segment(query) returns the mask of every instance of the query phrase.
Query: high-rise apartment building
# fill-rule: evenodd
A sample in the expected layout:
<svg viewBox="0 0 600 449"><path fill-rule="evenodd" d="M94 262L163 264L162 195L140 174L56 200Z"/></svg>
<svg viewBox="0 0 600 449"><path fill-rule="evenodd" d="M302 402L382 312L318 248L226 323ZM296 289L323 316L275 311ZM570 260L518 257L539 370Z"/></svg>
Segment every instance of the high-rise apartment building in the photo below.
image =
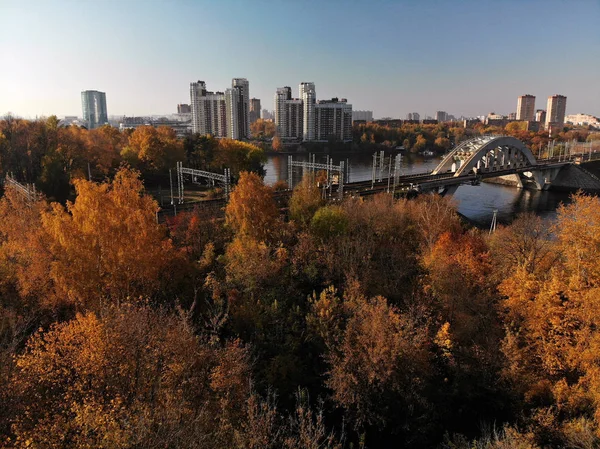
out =
<svg viewBox="0 0 600 449"><path fill-rule="evenodd" d="M89 90L81 92L82 107L83 119L89 129L94 129L108 123L108 118L105 93L93 90Z"/></svg>
<svg viewBox="0 0 600 449"><path fill-rule="evenodd" d="M261 108L261 104L260 99L254 98L252 98L250 102L250 123L254 123L256 121L260 118Z"/></svg>
<svg viewBox="0 0 600 449"><path fill-rule="evenodd" d="M292 92L289 86L278 88L274 97L276 131L278 136L283 139L326 142L332 139L348 142L352 140L352 106L344 99L335 98L325 101L317 101L315 86L313 82L304 82L299 84L299 93L301 98L292 98ZM367 111L372 121L372 111Z"/></svg>
<svg viewBox="0 0 600 449"><path fill-rule="evenodd" d="M537 109L535 115L535 121L537 122L544 123L545 121L546 115L546 111L541 109Z"/></svg>
<svg viewBox="0 0 600 449"><path fill-rule="evenodd" d="M236 110L237 118L237 125L238 129L237 133L232 133L232 135L236 135L239 137L231 137L235 139L245 139L250 138L250 120L249 109L250 105L249 88L249 81L245 78L234 78L232 81L232 89L237 90L237 103L231 107ZM233 123L232 119L231 123Z"/></svg>
<svg viewBox="0 0 600 449"><path fill-rule="evenodd" d="M518 100L516 116L516 120L525 121L534 121L535 115L535 96L527 94L518 97Z"/></svg>
<svg viewBox="0 0 600 449"><path fill-rule="evenodd" d="M178 104L177 107L177 113L180 114L187 114L191 113L191 106L188 104Z"/></svg>
<svg viewBox="0 0 600 449"><path fill-rule="evenodd" d="M281 137L284 135L285 114L284 101L292 99L291 87L285 86L286 87L277 88L274 98L274 110L276 129L276 134Z"/></svg>
<svg viewBox="0 0 600 449"><path fill-rule="evenodd" d="M283 101L284 114L283 112L284 122L282 128L281 126L282 132L281 138L285 139L302 140L304 128L303 125L303 100L295 98L297 99L291 99Z"/></svg>
<svg viewBox="0 0 600 449"><path fill-rule="evenodd" d="M304 117L304 104L302 99L293 99L291 90L292 89L288 86L277 89L274 100L276 130L277 134L281 139L290 140L302 140L304 131L303 121Z"/></svg>
<svg viewBox="0 0 600 449"><path fill-rule="evenodd" d="M411 120L418 121L420 120L420 114L416 112L412 112L407 114L407 120Z"/></svg>
<svg viewBox="0 0 600 449"><path fill-rule="evenodd" d="M303 140L308 141L315 140L315 119L316 91L314 82L302 82L299 86L299 97L303 102L304 105L303 110Z"/></svg>
<svg viewBox="0 0 600 449"><path fill-rule="evenodd" d="M566 109L566 105L567 97L562 95L553 95L548 98L546 114L546 129L551 125L559 127L564 125L564 121Z"/></svg>
<svg viewBox="0 0 600 449"><path fill-rule="evenodd" d="M436 111L436 114L435 119L439 122L437 123L445 122L448 120L448 116L447 112L443 111Z"/></svg>
<svg viewBox="0 0 600 449"><path fill-rule="evenodd" d="M249 82L243 78L234 78L232 82L232 87L224 92L208 92L204 81L192 82L190 86L191 111L192 115L192 129L194 133L211 134L217 137L228 137L234 139L242 139L250 137L249 92Z"/></svg>
<svg viewBox="0 0 600 449"><path fill-rule="evenodd" d="M241 138L243 124L240 121L240 117L243 121L243 116L240 112L240 93L238 89L232 88L228 88L225 92L226 115L227 121L227 136L228 138L237 140Z"/></svg>
<svg viewBox="0 0 600 449"><path fill-rule="evenodd" d="M265 120L269 120L274 121L274 112L266 109L263 109L261 113L261 118Z"/></svg>
<svg viewBox="0 0 600 449"><path fill-rule="evenodd" d="M344 99L334 98L330 100L323 100L316 103L314 111L315 117L315 140L325 142L331 139L347 142L352 140L352 106Z"/></svg>
<svg viewBox="0 0 600 449"><path fill-rule="evenodd" d="M368 122L372 122L373 120L373 111L353 111L352 113L352 117L353 121L357 121L358 120Z"/></svg>
<svg viewBox="0 0 600 449"><path fill-rule="evenodd" d="M218 92L214 93L206 90L206 85L204 81L190 83L191 112L192 114L192 131L203 135L210 134L216 137L228 137L228 126L226 102L226 98L224 92Z"/></svg>

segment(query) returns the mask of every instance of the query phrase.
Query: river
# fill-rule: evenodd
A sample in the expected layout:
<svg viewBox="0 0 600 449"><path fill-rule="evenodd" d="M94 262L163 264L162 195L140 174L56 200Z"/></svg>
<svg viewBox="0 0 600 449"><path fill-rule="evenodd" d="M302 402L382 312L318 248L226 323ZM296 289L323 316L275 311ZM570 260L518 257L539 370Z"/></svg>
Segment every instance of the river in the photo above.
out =
<svg viewBox="0 0 600 449"><path fill-rule="evenodd" d="M474 224L484 228L490 225L495 209L499 210L496 217L499 223L510 223L519 212L531 211L551 222L556 218L556 210L560 204L569 202L569 194L564 192L544 191L535 191L487 183L482 183L478 186L462 185L452 196L458 207L458 211ZM371 180L372 170L373 159L372 154L360 154L354 153L342 154L333 154L333 165L339 165L340 161L349 166L349 182ZM424 157L420 155L407 154L402 159L401 169L403 174L409 174L429 171L436 167L441 160L441 157ZM268 185L281 180L288 181L288 155L270 155L265 166L266 172L265 181ZM307 161L309 155L305 153L293 154L294 161ZM326 163L327 154L316 154L315 159L317 163ZM387 152L384 173L386 177L389 169L389 156L396 153ZM301 176L300 169L295 169L294 183L299 182Z"/></svg>

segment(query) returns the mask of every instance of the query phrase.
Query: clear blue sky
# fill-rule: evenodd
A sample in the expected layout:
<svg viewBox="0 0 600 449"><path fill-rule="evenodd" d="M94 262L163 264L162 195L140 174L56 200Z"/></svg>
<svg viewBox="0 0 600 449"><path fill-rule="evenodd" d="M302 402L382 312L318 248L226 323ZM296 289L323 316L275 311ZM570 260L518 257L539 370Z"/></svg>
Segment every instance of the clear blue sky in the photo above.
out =
<svg viewBox="0 0 600 449"><path fill-rule="evenodd" d="M26 117L45 115L81 115L80 91L88 89L106 91L109 116L175 113L176 103L189 103L189 82L200 79L207 82L209 90L225 90L233 77L248 77L251 96L261 99L263 108L272 109L275 88L290 85L296 97L300 81L315 81L318 98L345 97L357 109L373 110L376 117L389 116L402 118L411 111L432 115L438 109L458 115L478 115L493 111L506 114L516 110L517 95L528 93L536 96L536 107L545 109L547 96L557 93L568 96L567 113L585 112L600 115L600 0L516 0L512 1L460 0L361 1L241 0L190 1L95 0L66 1L0 0L0 115L9 112Z"/></svg>

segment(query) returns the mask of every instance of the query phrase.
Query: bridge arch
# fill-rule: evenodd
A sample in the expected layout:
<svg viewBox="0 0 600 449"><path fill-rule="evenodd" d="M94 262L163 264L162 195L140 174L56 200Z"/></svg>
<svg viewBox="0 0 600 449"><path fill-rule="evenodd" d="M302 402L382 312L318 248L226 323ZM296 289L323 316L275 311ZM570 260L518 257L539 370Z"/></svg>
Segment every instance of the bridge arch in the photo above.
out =
<svg viewBox="0 0 600 449"><path fill-rule="evenodd" d="M473 171L477 173L487 173L504 170L536 166L537 162L531 151L518 139L508 136L478 136L463 142L453 149L432 172L433 175L453 172L455 177L469 174Z"/></svg>

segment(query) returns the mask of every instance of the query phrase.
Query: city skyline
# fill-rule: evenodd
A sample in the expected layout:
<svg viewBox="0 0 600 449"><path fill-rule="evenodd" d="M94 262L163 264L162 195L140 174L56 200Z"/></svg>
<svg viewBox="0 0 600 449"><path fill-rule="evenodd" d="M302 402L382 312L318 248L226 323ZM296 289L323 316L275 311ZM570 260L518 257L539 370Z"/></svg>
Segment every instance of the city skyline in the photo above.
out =
<svg viewBox="0 0 600 449"><path fill-rule="evenodd" d="M0 72L0 114L12 113L25 117L81 114L80 91L95 90L107 92L110 115L150 115L174 113L177 104L189 102L189 82L202 78L208 85L221 86L236 76L250 80L250 95L269 107L274 90L292 79L309 79L319 86L319 98L346 97L356 110L374 110L374 117L403 117L416 110L423 116L446 110L458 117L482 115L492 111L505 115L516 111L515 99L526 92L540 99L559 93L569 98L566 114L585 113L600 116L600 88L596 81L600 71L600 63L585 46L569 44L576 38L584 42L595 42L600 34L594 22L600 13L600 3L586 0L569 3L558 1L504 2L500 5L486 2L395 2L367 4L348 4L335 1L305 4L256 2L249 6L235 1L151 3L142 9L135 4L109 1L92 4L67 1L29 3L25 6L0 0L0 40L12 44L1 46L0 56L9 69ZM110 31L103 46L91 45L92 38L84 32L90 12ZM202 13L203 27L194 26L193 18ZM522 26L522 16L529 17L523 33L513 33ZM554 33L547 33L552 22L561 24ZM280 22L274 17L289 17Z"/></svg>

